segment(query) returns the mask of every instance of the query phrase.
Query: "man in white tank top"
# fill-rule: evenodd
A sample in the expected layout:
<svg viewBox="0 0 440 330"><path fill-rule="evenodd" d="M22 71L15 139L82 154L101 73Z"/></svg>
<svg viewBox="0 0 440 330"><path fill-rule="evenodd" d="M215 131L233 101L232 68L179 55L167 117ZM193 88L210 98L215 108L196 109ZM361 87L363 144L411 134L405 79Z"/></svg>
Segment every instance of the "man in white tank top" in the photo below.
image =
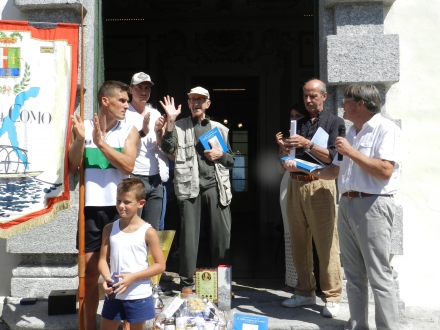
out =
<svg viewBox="0 0 440 330"><path fill-rule="evenodd" d="M69 173L73 174L77 172L80 165L84 160L85 176L85 207L84 211L86 232L85 237L85 256L86 260L84 310L86 330L96 330L96 317L99 300L98 280L99 276L98 267L99 253L101 246L102 231L105 225L115 220L119 217L115 206L116 202L116 187L120 181L131 173L134 167L137 145L139 138L138 131L133 127L123 122L128 106L128 86L122 82L114 81L106 81L101 87L98 93L98 100L100 107L99 114L95 114L93 120L87 120L83 122L78 114L72 118L73 128L72 140L69 149Z"/></svg>

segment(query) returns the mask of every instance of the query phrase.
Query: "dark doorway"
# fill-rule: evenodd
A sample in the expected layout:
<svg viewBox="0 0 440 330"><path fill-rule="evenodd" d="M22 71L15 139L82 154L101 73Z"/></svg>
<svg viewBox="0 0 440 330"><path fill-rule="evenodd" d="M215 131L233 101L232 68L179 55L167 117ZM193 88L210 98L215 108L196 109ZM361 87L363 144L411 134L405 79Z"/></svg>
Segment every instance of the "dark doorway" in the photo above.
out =
<svg viewBox="0 0 440 330"><path fill-rule="evenodd" d="M256 207L259 191L256 162L259 158L259 101L260 97L259 84L259 77L251 76L193 76L191 80L191 87L201 86L210 90L211 105L207 113L211 119L220 122L229 128L229 139L232 150L235 154L235 165L231 172L231 182L233 193L233 198L230 206L232 215L231 246L231 251L234 279L267 278L277 278L281 288L284 266L284 246L279 239L267 238L259 238L258 227L258 207ZM209 238L205 236L200 242L198 262L199 267L210 267Z"/></svg>
<svg viewBox="0 0 440 330"><path fill-rule="evenodd" d="M150 100L163 113L158 102L165 95L172 95L178 104L182 104L181 118L188 116L187 94L190 88L200 85L210 90L212 103L208 113L211 118L222 123L227 120L232 150L237 154L236 166L232 171L232 181L234 188L232 204L232 235L233 271L234 277L262 278L276 278L282 282L284 274L284 244L282 234L274 229L282 222L278 199L281 176L276 172L277 148L274 137L276 133L288 127L288 113L292 104L301 100L301 88L304 82L316 75L316 49L314 42L314 16L318 1L235 0L227 1L185 1L173 0L123 1L110 0L102 1L103 13L105 78L128 82L134 73L142 71L150 74L155 84Z"/></svg>
<svg viewBox="0 0 440 330"><path fill-rule="evenodd" d="M231 171L231 182L233 194L233 201L231 204L231 210L233 218L238 217L248 217L255 216L255 209L248 206L256 199L258 188L255 178L256 174L256 169L255 162L258 157L258 130L259 122L258 118L259 108L259 77L200 77L196 76L191 78L192 86L202 86L208 89L211 94L211 105L207 113L211 119L221 123L229 128L229 139L232 150L236 155L236 162L234 167Z"/></svg>

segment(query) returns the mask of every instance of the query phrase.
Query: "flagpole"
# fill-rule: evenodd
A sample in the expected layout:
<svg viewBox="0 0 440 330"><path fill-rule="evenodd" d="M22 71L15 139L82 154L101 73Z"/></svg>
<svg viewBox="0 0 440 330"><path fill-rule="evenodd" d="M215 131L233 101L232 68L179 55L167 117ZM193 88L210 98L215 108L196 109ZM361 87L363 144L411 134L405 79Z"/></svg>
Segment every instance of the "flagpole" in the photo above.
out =
<svg viewBox="0 0 440 330"><path fill-rule="evenodd" d="M78 266L79 288L78 292L79 306L79 321L78 319L79 330L85 330L84 306L85 290L85 270L86 266L85 259L85 218L84 213L85 201L84 178L84 163L82 160L80 164L79 187L79 198L78 231ZM84 121L84 8L82 5L81 18L81 59L80 66L81 64L80 83L80 115L83 123Z"/></svg>

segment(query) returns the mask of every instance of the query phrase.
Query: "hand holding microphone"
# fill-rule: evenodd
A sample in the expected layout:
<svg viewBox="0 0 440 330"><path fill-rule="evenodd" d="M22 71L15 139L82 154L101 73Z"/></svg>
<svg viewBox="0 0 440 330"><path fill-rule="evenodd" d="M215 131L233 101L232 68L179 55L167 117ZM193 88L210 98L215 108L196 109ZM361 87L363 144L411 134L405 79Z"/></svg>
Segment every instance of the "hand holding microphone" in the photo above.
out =
<svg viewBox="0 0 440 330"><path fill-rule="evenodd" d="M345 124L343 125L339 125L338 130L338 136L340 137L344 137L345 139L346 131ZM338 161L342 161L343 159L343 155L339 153L338 154Z"/></svg>

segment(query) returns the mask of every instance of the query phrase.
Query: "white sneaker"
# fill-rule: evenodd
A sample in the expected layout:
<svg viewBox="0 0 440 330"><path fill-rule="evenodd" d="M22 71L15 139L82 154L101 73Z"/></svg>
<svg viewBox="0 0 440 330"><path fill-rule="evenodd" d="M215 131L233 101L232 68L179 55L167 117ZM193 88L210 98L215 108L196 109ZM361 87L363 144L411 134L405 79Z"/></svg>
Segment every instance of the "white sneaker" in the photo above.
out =
<svg viewBox="0 0 440 330"><path fill-rule="evenodd" d="M307 305L311 305L316 304L316 296L314 295L310 297L308 297L297 295L293 295L292 298L285 300L282 302L282 306L287 307L295 307Z"/></svg>
<svg viewBox="0 0 440 330"><path fill-rule="evenodd" d="M339 311L339 303L331 302L326 302L326 303L323 309L323 313L322 313L324 317L333 318L337 316Z"/></svg>

